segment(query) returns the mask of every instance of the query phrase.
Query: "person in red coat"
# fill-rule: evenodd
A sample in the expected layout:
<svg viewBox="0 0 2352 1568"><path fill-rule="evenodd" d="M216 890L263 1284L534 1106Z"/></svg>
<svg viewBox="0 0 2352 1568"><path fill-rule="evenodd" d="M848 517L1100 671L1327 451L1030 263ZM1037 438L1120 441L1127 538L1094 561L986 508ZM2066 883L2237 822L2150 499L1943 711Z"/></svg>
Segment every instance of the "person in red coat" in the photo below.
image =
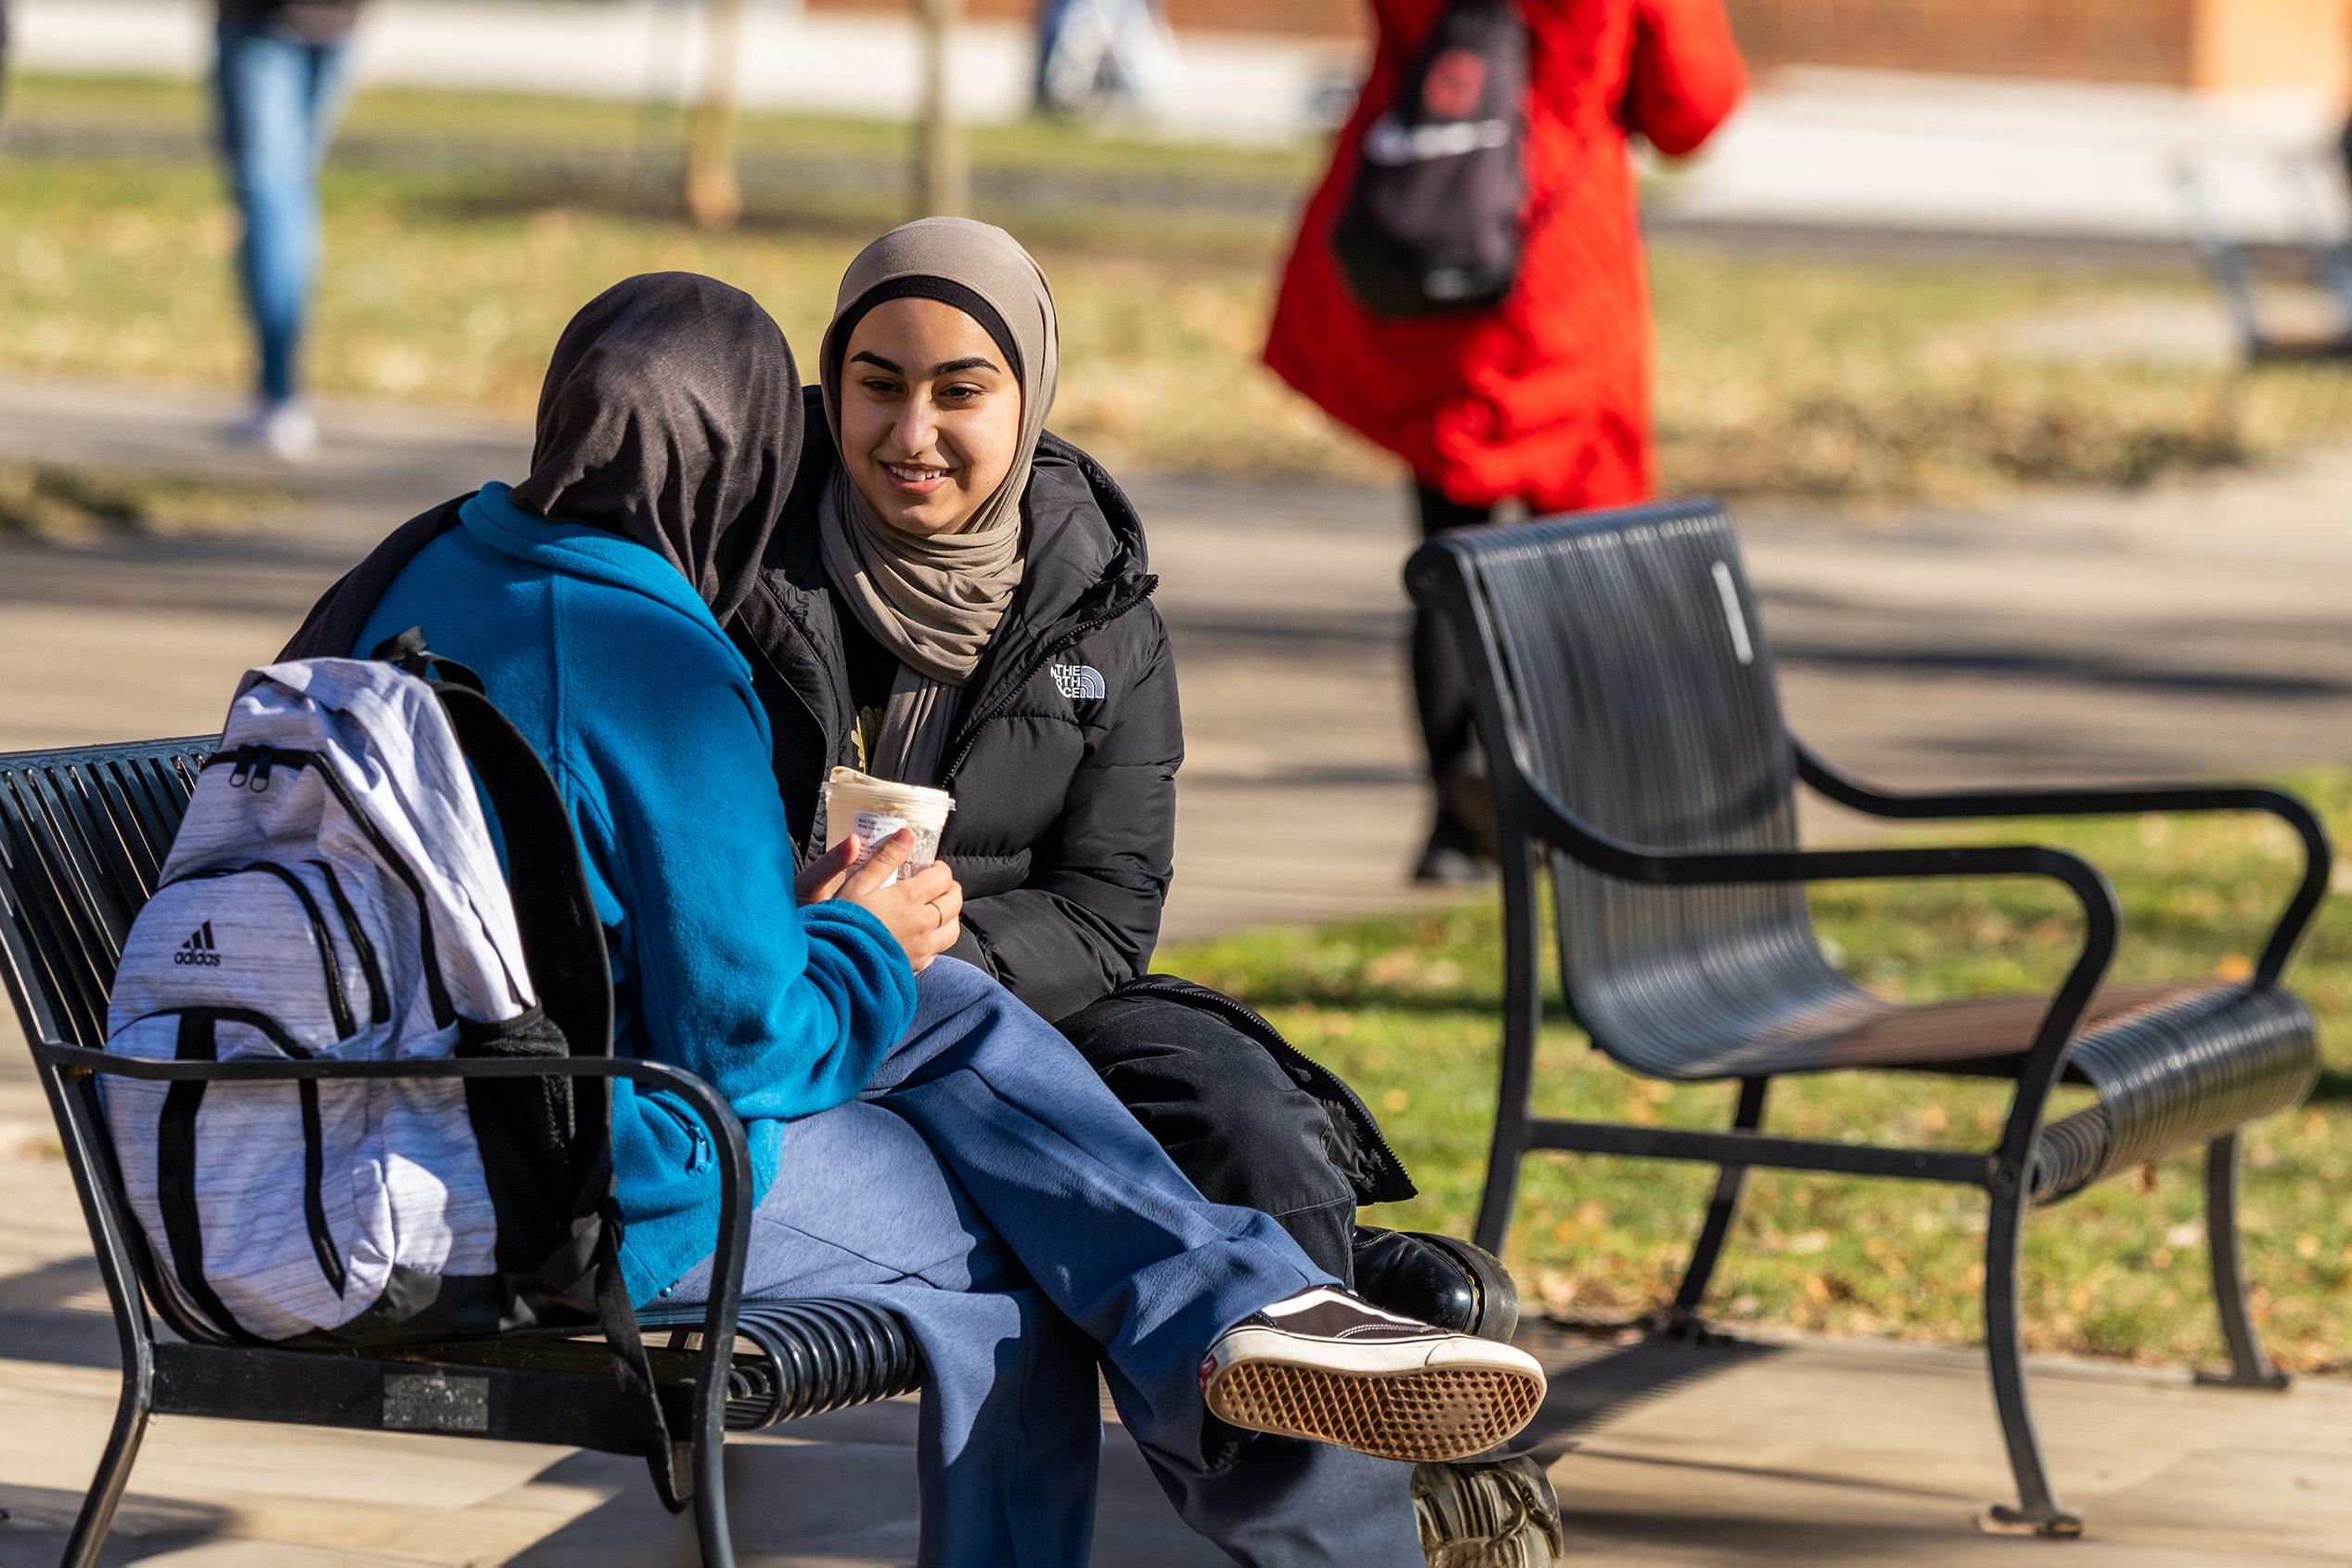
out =
<svg viewBox="0 0 2352 1568"><path fill-rule="evenodd" d="M1422 533L1488 521L1507 502L1541 513L1634 502L1653 491L1650 401L1652 336L1628 136L1638 134L1668 156L1694 151L1738 105L1747 78L1719 0L1521 0L1528 47L1523 255L1511 295L1491 311L1405 320L1375 316L1348 289L1328 239L1353 183L1366 130L1388 108L1446 7L1446 0L1370 0L1378 32L1371 71L1306 213L1282 278L1264 358L1277 373L1334 418L1404 459L1410 468ZM1415 872L1419 880L1463 880L1484 875L1492 837L1479 824L1483 790L1465 671L1435 626L1416 623L1412 650L1416 699L1438 802L1433 828Z"/></svg>

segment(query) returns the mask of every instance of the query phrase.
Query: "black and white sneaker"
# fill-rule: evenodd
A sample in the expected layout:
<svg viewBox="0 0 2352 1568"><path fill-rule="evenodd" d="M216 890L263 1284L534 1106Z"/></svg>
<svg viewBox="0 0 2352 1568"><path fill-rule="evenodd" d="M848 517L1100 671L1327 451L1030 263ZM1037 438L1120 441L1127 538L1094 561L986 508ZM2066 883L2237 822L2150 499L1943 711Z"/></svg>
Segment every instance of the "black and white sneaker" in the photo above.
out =
<svg viewBox="0 0 2352 1568"><path fill-rule="evenodd" d="M1546 1394L1546 1376L1534 1358L1510 1345L1448 1331L1384 1312L1336 1289L1316 1288L1274 1304L1230 1328L1212 1347L1199 1368L1203 1396L1212 1413L1235 1427L1325 1442L1379 1457L1409 1461L1454 1460L1484 1452L1518 1433L1531 1420Z"/></svg>

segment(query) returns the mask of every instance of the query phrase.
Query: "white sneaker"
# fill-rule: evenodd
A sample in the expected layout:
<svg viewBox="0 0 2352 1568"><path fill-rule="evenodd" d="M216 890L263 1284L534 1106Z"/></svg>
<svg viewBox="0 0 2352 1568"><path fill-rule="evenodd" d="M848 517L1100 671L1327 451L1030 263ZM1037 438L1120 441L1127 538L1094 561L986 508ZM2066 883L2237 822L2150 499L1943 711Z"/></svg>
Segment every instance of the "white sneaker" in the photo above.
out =
<svg viewBox="0 0 2352 1568"><path fill-rule="evenodd" d="M1279 1302L1236 1325L1218 1339L1199 1368L1203 1397L1213 1414L1236 1427L1329 1443L1382 1458L1411 1461L1451 1460L1483 1453L1514 1435L1531 1420L1548 1390L1544 1372L1535 1359L1512 1346L1438 1329L1382 1311L1333 1288L1316 1288Z"/></svg>
<svg viewBox="0 0 2352 1568"><path fill-rule="evenodd" d="M228 438L232 444L263 448L281 461L291 464L304 464L315 456L320 441L316 419L305 404L290 401L263 404L229 430Z"/></svg>

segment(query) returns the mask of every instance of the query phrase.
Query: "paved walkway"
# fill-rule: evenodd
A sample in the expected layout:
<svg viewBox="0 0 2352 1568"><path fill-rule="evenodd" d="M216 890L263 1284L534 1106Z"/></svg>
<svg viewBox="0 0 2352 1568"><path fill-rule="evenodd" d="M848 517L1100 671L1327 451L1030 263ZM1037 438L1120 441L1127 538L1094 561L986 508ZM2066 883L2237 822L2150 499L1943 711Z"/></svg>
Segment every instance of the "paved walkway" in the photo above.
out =
<svg viewBox="0 0 2352 1568"><path fill-rule="evenodd" d="M1803 68L1771 73L1704 154L1653 192L1652 219L1730 233L1933 234L2178 246L2187 235L2182 172L2193 172L2215 217L2230 232L2269 241L2344 229L2343 195L2332 150L2342 106L2320 93L2194 94L2162 88ZM701 30L674 0L406 0L377 7L356 58L362 82L629 99L677 99L700 81ZM753 11L738 52L744 101L752 108L903 118L912 113L919 73L915 32L906 11L857 14L780 6ZM1180 39L1180 86L1163 96L1155 126L1180 135L1264 141L1316 134L1318 94L1355 79L1360 52L1343 44L1187 31ZM198 0L17 0L21 63L25 70L194 76L206 68L210 10ZM974 122L1001 122L1025 112L1034 54L1028 28L972 22L958 32L950 83L960 115Z"/></svg>
<svg viewBox="0 0 2352 1568"><path fill-rule="evenodd" d="M689 99L703 82L705 36L699 7L664 0L402 0L373 8L355 63L362 83L653 101ZM905 119L916 110L920 75L919 40L907 7L860 14L779 5L756 6L747 15L736 56L740 98L749 109ZM1192 136L1264 141L1309 132L1316 90L1354 77L1359 51L1344 44L1248 34L1187 33L1181 44L1176 85L1165 95L1157 126ZM68 72L192 76L206 69L211 45L208 0L18 0L26 68ZM960 118L976 122L1008 122L1028 112L1035 55L1034 30L1026 25L967 21L958 28L950 64L950 90Z"/></svg>
<svg viewBox="0 0 2352 1568"><path fill-rule="evenodd" d="M2352 451L2320 456L2284 474L2228 476L2145 494L2042 496L1985 514L1933 513L1863 524L1769 510L1743 521L1794 726L1834 759L1889 782L1916 784L2262 772L2352 759ZM1408 535L1400 492L1147 478L1135 482L1182 660L1189 754L1183 778L1174 937L1342 914L1412 896L1401 878L1421 824L1399 642L1405 610L1397 575ZM322 497L316 511L238 538L0 548L0 749L213 728L238 672L272 653L318 591L392 522L487 477L519 473L528 443L520 431L382 408L328 410L327 460L285 482ZM0 455L226 474L261 472L218 449L219 405L204 397L73 385L0 383Z"/></svg>
<svg viewBox="0 0 2352 1568"><path fill-rule="evenodd" d="M2352 747L2351 453L2279 475L2240 476L2136 496L2047 496L1989 515L1932 514L1866 524L1762 514L1745 527L1794 723L1831 754L1889 782L2241 773L2344 760ZM1420 811L1398 659L1403 509L1395 493L1155 479L1136 484L1183 661L1190 734L1173 930L1187 935L1396 906ZM1586 1559L1643 1568L1758 1561L2007 1567L2045 1549L1977 1536L1968 1521L2004 1484L1988 1396L1973 1356L1810 1341L1702 1353L1548 1338L1536 1344L1563 1372L1540 1433L1584 1445L1555 1467ZM208 729L239 669L267 656L316 591L392 521L521 460L519 433L391 410L329 409L328 459L289 482L320 499L244 537L0 547L0 749ZM152 1433L123 1514L120 1560L207 1565L687 1563L687 1535L653 1505L636 1464L559 1450L164 1422ZM2063 1491L2091 1515L2093 1537L2062 1551L2079 1568L2342 1568L2352 1530L2352 1383L2315 1381L2281 1398L2191 1389L2180 1375L2054 1361L2037 1371L2036 1393ZM0 1048L0 1568L52 1562L111 1408L113 1344L73 1202L19 1051ZM812 1422L734 1456L739 1533L756 1564L893 1564L911 1555L911 1407L902 1403ZM220 411L207 400L122 389L0 383L0 456L244 474L212 441ZM1191 1568L1213 1559L1174 1527L1129 1444L1113 1435L1098 1561L1108 1568Z"/></svg>
<svg viewBox="0 0 2352 1568"><path fill-rule="evenodd" d="M2063 1547L1978 1536L1971 1521L2007 1484L1981 1360L1965 1351L1793 1340L1699 1350L1595 1343L1540 1329L1526 1341L1554 1372L1553 1395L1529 1439L1546 1453L1580 1444L1551 1468L1569 1514L1574 1561L1621 1568L1723 1568L1764 1562L1863 1568L2018 1568L2063 1560L2065 1568L2342 1568L2352 1527L2352 1382L2308 1380L2281 1396L2195 1389L2183 1375L2047 1357L2034 1364L2032 1388L2061 1494L2089 1517L2089 1536ZM694 1562L689 1527L660 1510L638 1462L571 1450L392 1433L338 1433L161 1418L150 1428L108 1561L205 1568L685 1568ZM0 1565L28 1568L55 1562L112 1413L114 1342L63 1164L39 1151L46 1118L12 1050L0 1072L0 1187L9 1213L0 1249ZM912 1561L914 1405L904 1400L792 1425L790 1434L729 1446L730 1495L745 1568L873 1568ZM1210 1568L1222 1560L1176 1526L1125 1435L1114 1427L1106 1455L1097 1568Z"/></svg>

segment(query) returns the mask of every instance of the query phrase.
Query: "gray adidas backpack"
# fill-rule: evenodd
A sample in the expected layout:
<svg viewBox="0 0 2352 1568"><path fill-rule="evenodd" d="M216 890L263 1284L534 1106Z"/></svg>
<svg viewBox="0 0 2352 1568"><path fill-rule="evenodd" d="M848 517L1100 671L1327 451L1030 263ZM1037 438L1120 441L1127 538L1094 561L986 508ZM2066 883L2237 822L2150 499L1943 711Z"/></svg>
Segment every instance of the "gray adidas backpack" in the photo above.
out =
<svg viewBox="0 0 2352 1568"><path fill-rule="evenodd" d="M432 659L415 632L379 649L403 661L322 659L270 665L246 675L149 900L128 934L111 994L108 1049L151 1060L340 1060L610 1054L611 995L603 942L568 819L542 763L462 667ZM105 1107L125 1189L165 1279L204 1320L231 1339L375 1344L577 1322L636 1337L618 1272L606 1087L598 1079L332 1080L169 1084L107 1079ZM511 896L477 797L471 762L500 824L515 880Z"/></svg>

